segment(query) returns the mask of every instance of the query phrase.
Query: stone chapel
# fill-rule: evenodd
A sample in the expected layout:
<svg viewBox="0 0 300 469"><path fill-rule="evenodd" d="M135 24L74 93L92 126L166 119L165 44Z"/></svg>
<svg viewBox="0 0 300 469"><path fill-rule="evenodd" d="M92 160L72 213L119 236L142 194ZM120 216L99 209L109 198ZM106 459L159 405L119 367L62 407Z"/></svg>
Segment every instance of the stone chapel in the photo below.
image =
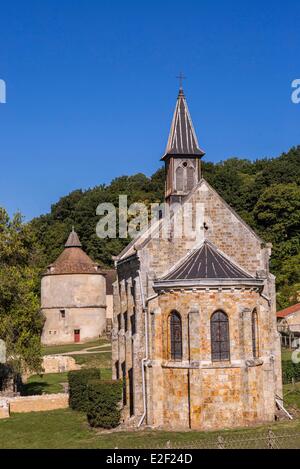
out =
<svg viewBox="0 0 300 469"><path fill-rule="evenodd" d="M125 421L135 426L148 425L158 428L202 430L244 426L275 420L276 399L282 397L280 342L276 326L275 277L268 271L272 246L264 242L235 212L206 181L201 169L201 162L204 152L199 146L183 90L180 88L166 150L163 159L166 170L166 184L165 199L171 208L191 204L193 218L197 202L202 204L204 221L198 230L203 234L200 240L195 236L174 237L171 228L168 238L151 236L150 230L144 232L124 249L115 260L117 279L114 285L114 307L112 345L113 349L113 378L125 378L123 388L123 414ZM158 233L163 228L164 217L157 222Z"/></svg>

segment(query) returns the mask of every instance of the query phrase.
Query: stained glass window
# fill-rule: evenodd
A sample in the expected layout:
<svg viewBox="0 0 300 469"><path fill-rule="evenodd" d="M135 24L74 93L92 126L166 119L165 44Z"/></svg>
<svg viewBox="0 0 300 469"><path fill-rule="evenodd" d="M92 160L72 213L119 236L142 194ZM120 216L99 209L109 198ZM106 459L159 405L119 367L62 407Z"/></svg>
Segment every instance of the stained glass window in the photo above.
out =
<svg viewBox="0 0 300 469"><path fill-rule="evenodd" d="M175 311L171 313L170 318L170 328L171 350L171 359L174 360L182 360L182 326L181 319L180 315L176 312Z"/></svg>
<svg viewBox="0 0 300 469"><path fill-rule="evenodd" d="M217 311L212 315L211 320L211 341L212 357L212 361L225 361L230 360L230 351L229 328L229 324L228 317L225 313L221 311Z"/></svg>

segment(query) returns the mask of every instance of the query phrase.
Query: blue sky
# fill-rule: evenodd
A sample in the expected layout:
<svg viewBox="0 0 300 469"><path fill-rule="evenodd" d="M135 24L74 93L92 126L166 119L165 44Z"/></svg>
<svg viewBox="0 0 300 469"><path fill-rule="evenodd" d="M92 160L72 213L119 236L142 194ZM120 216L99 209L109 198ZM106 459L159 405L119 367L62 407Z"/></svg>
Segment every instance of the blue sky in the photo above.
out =
<svg viewBox="0 0 300 469"><path fill-rule="evenodd" d="M206 161L219 161L233 156L255 158L276 156L300 142L300 106L291 102L291 81L300 77L300 0L274 1L238 0L159 0L13 0L0 3L0 77L7 83L7 104L0 104L0 204L12 214L19 209L28 219L50 210L51 204L74 189L92 187L121 175L142 172L150 176L160 165L159 159L165 148L178 89L177 75L182 70L187 77L184 86L200 145L206 150Z"/></svg>

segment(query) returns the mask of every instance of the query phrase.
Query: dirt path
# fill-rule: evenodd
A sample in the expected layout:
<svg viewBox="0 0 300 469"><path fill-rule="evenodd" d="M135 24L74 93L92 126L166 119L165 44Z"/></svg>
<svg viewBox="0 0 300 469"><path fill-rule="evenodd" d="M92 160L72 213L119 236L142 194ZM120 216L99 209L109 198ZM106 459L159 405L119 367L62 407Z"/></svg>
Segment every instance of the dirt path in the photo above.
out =
<svg viewBox="0 0 300 469"><path fill-rule="evenodd" d="M68 352L61 353L60 355L66 356L75 355L82 355L95 354L99 354L106 353L111 351L111 345L109 344L103 344L105 345L101 345L90 347L85 348L85 349ZM96 350L95 352L95 349L99 349L100 348L105 348L108 350Z"/></svg>

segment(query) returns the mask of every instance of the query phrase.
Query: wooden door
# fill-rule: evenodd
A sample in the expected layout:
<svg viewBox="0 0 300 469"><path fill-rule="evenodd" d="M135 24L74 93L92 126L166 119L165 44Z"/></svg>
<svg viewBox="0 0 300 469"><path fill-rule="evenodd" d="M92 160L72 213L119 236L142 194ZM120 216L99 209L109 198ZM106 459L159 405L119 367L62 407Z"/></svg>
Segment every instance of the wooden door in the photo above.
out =
<svg viewBox="0 0 300 469"><path fill-rule="evenodd" d="M78 329L76 330L74 330L74 341L75 343L79 343L80 341L80 330Z"/></svg>

